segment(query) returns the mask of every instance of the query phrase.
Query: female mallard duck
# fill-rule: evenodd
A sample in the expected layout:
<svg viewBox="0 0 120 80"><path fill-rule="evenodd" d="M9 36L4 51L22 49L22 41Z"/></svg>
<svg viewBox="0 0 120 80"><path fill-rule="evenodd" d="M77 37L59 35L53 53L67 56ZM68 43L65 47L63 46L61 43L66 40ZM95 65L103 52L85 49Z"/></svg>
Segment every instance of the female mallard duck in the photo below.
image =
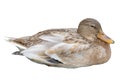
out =
<svg viewBox="0 0 120 80"><path fill-rule="evenodd" d="M24 49L22 49L18 47L20 50L20 51L13 52L15 53L13 54L22 55L35 62L48 65L51 66L63 67L70 68L75 68L84 66L88 66L97 64L101 64L107 62L109 59L111 55L110 44L115 42L112 40L103 33L100 23L96 20L95 19L87 18L80 22L78 29L74 28L62 29L54 29L42 31L32 36L30 36L19 38L11 39L8 41L24 46Z"/></svg>

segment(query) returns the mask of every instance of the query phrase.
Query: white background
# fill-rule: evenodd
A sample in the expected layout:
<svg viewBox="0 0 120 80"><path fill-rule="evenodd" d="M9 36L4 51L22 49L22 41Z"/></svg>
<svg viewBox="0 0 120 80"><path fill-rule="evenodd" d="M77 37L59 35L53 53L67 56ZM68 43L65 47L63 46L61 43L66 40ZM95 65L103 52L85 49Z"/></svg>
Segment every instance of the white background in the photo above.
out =
<svg viewBox="0 0 120 80"><path fill-rule="evenodd" d="M0 0L0 80L120 80L120 28L120 1L118 0L66 0L16 0ZM85 18L90 18L88 17L97 19L100 22L105 33L114 40L115 40L115 44L111 44L112 54L111 58L107 63L100 65L95 65L93 66L74 69L70 69L60 68L50 67L43 65L34 63L30 61L26 58L22 56L17 56L10 54L13 52L17 50L17 48L13 45L5 41L5 37L20 37L30 35L32 35L38 32L46 29L57 28L69 28L67 27L73 28L77 28L78 25L81 20Z"/></svg>

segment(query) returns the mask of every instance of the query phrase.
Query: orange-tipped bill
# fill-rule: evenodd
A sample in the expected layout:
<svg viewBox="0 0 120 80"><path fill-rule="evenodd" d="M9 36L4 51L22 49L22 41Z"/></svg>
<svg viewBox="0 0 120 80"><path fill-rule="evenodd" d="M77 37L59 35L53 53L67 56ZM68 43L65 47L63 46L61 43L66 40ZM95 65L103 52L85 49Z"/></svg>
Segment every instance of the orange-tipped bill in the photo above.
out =
<svg viewBox="0 0 120 80"><path fill-rule="evenodd" d="M114 42L112 39L107 36L102 32L99 32L97 36L98 38L105 42L109 44L113 44Z"/></svg>

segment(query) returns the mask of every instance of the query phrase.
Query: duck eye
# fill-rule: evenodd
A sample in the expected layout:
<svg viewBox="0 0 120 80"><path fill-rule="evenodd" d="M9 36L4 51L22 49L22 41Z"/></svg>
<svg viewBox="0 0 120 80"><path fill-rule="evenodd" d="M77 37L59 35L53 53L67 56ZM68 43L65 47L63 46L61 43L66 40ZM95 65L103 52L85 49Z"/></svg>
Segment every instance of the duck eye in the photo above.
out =
<svg viewBox="0 0 120 80"><path fill-rule="evenodd" d="M97 28L93 25L90 26L96 29Z"/></svg>

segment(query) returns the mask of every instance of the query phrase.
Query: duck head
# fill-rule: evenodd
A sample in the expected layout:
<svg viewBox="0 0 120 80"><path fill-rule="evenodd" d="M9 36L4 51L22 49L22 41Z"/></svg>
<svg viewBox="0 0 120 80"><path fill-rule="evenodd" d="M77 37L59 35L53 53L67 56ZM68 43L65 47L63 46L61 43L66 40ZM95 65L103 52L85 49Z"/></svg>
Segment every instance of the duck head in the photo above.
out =
<svg viewBox="0 0 120 80"><path fill-rule="evenodd" d="M115 43L114 42L112 39L105 35L105 34L102 30L100 23L96 20L91 18L86 18L88 19L85 19L82 21L80 23L78 27L78 28L77 32L82 36L91 41L96 41L94 40L99 39L109 44Z"/></svg>

